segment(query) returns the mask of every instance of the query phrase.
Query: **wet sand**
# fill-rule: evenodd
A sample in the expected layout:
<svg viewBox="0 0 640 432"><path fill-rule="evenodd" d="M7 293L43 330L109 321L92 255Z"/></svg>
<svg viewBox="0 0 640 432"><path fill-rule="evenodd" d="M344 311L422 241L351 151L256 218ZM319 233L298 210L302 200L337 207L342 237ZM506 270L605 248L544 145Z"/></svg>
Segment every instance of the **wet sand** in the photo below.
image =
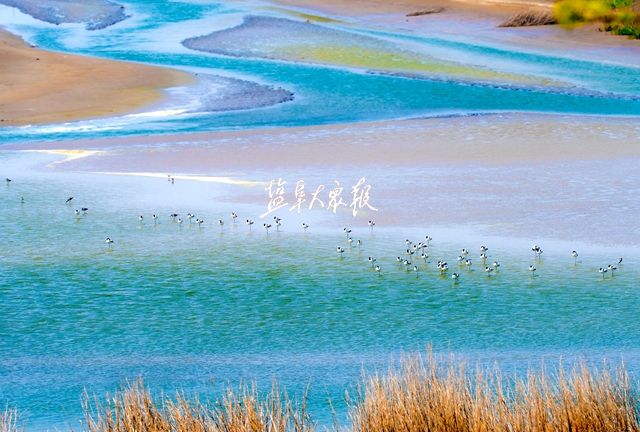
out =
<svg viewBox="0 0 640 432"><path fill-rule="evenodd" d="M400 0L392 2L381 0L357 0L346 2L335 0L320 1L316 0L274 0L281 8L314 13L334 18L345 17L346 24L431 36L463 38L497 46L509 46L529 51L573 57L588 60L614 62L634 66L639 65L640 53L640 42L621 36L615 36L602 31L598 25L588 25L570 30L554 25L512 28L497 27L509 17L521 11L530 10L551 11L553 0ZM405 15L431 9L443 9L442 12L410 17Z"/></svg>
<svg viewBox="0 0 640 432"><path fill-rule="evenodd" d="M477 116L404 120L308 127L209 132L179 135L164 135L10 145L1 147L7 150L99 150L99 155L63 164L66 169L89 171L138 171L144 166L149 171L213 174L242 170L303 169L310 167L413 166L436 164L469 164L496 165L575 161L610 160L640 156L640 149L634 137L640 136L640 125L636 119L530 114L479 115Z"/></svg>
<svg viewBox="0 0 640 432"><path fill-rule="evenodd" d="M640 133L640 126L635 119L513 114L469 117L396 121L314 127L103 139L96 140L3 146L7 151L34 150L56 153L68 159L41 168L62 172L115 174L132 178L153 177L165 185L168 173L176 176L176 184L219 183L227 189L218 200L226 206L253 206L255 215L264 212L268 198L262 184L281 177L287 182L288 199L297 180L305 180L308 195L321 183L331 189L338 180L348 198L353 185L363 176L372 187L371 203L379 212L362 211L355 220L347 207L335 215L325 209L303 213L305 220L335 228L376 218L380 226L405 228L471 230L480 235L537 240L541 239L627 247L640 245L640 233L635 227L634 215L640 210L637 165L640 160L640 147L635 139Z"/></svg>
<svg viewBox="0 0 640 432"><path fill-rule="evenodd" d="M3 60L0 66L0 126L55 123L90 118L111 116L132 111L161 100L164 88L184 85L193 81L188 74L178 71L132 63L111 61L87 57L50 52L31 47L19 38L0 29L0 56Z"/></svg>

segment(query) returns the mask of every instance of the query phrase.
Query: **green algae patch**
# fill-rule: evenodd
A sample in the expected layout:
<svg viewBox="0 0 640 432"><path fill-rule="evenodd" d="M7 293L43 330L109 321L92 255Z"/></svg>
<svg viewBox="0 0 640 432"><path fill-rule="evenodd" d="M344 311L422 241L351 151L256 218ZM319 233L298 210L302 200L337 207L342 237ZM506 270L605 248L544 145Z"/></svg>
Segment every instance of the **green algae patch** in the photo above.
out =
<svg viewBox="0 0 640 432"><path fill-rule="evenodd" d="M415 74L451 76L460 78L548 85L548 80L540 80L527 76L490 70L478 67L468 66L452 62L444 62L402 51L395 52L359 46L334 45L316 46L306 45L302 46L284 46L278 49L279 53L286 59L291 60L364 69Z"/></svg>

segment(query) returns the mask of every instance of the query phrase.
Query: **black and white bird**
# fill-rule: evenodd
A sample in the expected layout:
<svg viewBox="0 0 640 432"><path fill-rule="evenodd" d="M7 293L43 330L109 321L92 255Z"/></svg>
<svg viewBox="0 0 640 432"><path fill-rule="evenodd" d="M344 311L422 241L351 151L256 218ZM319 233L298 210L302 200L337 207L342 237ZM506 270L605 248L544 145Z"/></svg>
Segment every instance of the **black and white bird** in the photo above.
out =
<svg viewBox="0 0 640 432"><path fill-rule="evenodd" d="M71 203L71 202L74 198L75 197L70 197L66 199L65 204L67 204Z"/></svg>
<svg viewBox="0 0 640 432"><path fill-rule="evenodd" d="M233 223L235 223L238 216L237 213L233 212L231 213L231 217L233 221Z"/></svg>
<svg viewBox="0 0 640 432"><path fill-rule="evenodd" d="M5 180L7 184L11 183L13 180L9 178L6 178Z"/></svg>
<svg viewBox="0 0 640 432"><path fill-rule="evenodd" d="M490 274L495 270L491 267L485 266L485 269L484 270L487 275L488 276L492 275Z"/></svg>
<svg viewBox="0 0 640 432"><path fill-rule="evenodd" d="M84 207L80 209L82 210L81 211L85 214L88 212L89 208L85 207Z"/></svg>
<svg viewBox="0 0 640 432"><path fill-rule="evenodd" d="M576 250L573 250L571 254L574 259L574 266L577 262L578 254Z"/></svg>
<svg viewBox="0 0 640 432"><path fill-rule="evenodd" d="M115 242L109 237L108 236L105 240L105 243L109 246L110 246Z"/></svg>
<svg viewBox="0 0 640 432"><path fill-rule="evenodd" d="M451 278L455 283L459 278L459 274L457 273L452 273Z"/></svg>
<svg viewBox="0 0 640 432"><path fill-rule="evenodd" d="M368 222L368 226L369 226L372 231L375 225L375 222L374 222L370 220Z"/></svg>
<svg viewBox="0 0 640 432"><path fill-rule="evenodd" d="M606 272L607 274L607 270L608 269L600 267L602 268L599 268L598 272L601 274L603 279L604 279Z"/></svg>
<svg viewBox="0 0 640 432"><path fill-rule="evenodd" d="M533 276L536 271L537 271L536 267L535 267L532 265L529 266L529 270Z"/></svg>
<svg viewBox="0 0 640 432"><path fill-rule="evenodd" d="M336 247L336 252L340 255L342 255L345 251L345 249L339 246Z"/></svg>
<svg viewBox="0 0 640 432"><path fill-rule="evenodd" d="M309 225L305 223L302 223L302 227L305 232L306 232L306 231L309 227Z"/></svg>

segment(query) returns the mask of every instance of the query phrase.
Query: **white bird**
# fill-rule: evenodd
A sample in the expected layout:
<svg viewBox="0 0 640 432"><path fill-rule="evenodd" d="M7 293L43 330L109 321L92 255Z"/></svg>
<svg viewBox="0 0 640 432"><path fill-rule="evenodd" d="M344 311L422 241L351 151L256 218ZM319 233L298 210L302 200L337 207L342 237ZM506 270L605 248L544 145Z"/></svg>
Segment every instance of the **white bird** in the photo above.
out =
<svg viewBox="0 0 640 432"><path fill-rule="evenodd" d="M416 273L418 273L419 270L418 266L414 265L413 267L413 271Z"/></svg>
<svg viewBox="0 0 640 432"><path fill-rule="evenodd" d="M466 260L465 261L465 267L466 265L469 269L471 267L472 263L473 262L469 259L468 259Z"/></svg>
<svg viewBox="0 0 640 432"><path fill-rule="evenodd" d="M480 255L480 259L484 262L486 261L487 257L485 253L481 253Z"/></svg>
<svg viewBox="0 0 640 432"><path fill-rule="evenodd" d="M141 214L138 219L142 224L144 218L143 217Z"/></svg>
<svg viewBox="0 0 640 432"><path fill-rule="evenodd" d="M182 224L183 223L183 219L179 218L177 218L177 222L178 224Z"/></svg>
<svg viewBox="0 0 640 432"><path fill-rule="evenodd" d="M381 271L381 267L378 265L376 266L375 266L374 270L378 273L382 272Z"/></svg>
<svg viewBox="0 0 640 432"><path fill-rule="evenodd" d="M220 227L222 229L224 225L224 221L221 219L219 219L218 222L218 224Z"/></svg>
<svg viewBox="0 0 640 432"><path fill-rule="evenodd" d="M152 218L155 224L156 223L157 223L158 218L156 214L154 214L153 213Z"/></svg>
<svg viewBox="0 0 640 432"><path fill-rule="evenodd" d="M467 256L469 252L464 247L461 251L461 255L464 257L466 257Z"/></svg>
<svg viewBox="0 0 640 432"><path fill-rule="evenodd" d="M74 209L75 216L78 217L80 216L80 212L77 208L75 211Z"/></svg>
<svg viewBox="0 0 640 432"><path fill-rule="evenodd" d="M398 257L397 255L396 260L398 263L402 262L402 259L399 255Z"/></svg>

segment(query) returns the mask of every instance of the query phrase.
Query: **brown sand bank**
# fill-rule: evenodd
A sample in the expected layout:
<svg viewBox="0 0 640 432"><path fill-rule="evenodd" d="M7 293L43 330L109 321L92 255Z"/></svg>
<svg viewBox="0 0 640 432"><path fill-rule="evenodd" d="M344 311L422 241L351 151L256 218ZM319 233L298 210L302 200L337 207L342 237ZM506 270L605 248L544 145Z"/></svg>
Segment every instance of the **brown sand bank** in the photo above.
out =
<svg viewBox="0 0 640 432"><path fill-rule="evenodd" d="M0 126L53 123L113 115L132 111L159 100L162 96L162 89L185 84L190 81L189 75L179 71L144 65L50 52L31 47L19 38L0 29Z"/></svg>

